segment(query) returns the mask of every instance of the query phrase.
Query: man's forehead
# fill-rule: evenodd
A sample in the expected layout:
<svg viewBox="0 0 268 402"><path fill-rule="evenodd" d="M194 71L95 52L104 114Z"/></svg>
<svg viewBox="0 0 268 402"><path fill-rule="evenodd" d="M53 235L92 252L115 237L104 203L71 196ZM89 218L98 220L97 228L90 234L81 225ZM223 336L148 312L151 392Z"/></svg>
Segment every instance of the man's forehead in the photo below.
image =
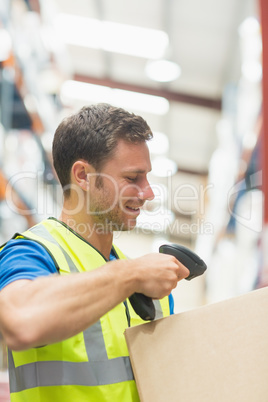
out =
<svg viewBox="0 0 268 402"><path fill-rule="evenodd" d="M142 174L146 174L152 170L151 163L148 167L148 169L134 168L136 167L130 168L132 167L128 168L126 168L122 171L125 173L129 173Z"/></svg>
<svg viewBox="0 0 268 402"><path fill-rule="evenodd" d="M143 142L135 143L127 142L123 140L120 140L117 145L111 159L115 161L120 162L125 165L123 169L127 171L131 171L139 173L143 173L147 172L151 170L151 164L148 146L145 141Z"/></svg>

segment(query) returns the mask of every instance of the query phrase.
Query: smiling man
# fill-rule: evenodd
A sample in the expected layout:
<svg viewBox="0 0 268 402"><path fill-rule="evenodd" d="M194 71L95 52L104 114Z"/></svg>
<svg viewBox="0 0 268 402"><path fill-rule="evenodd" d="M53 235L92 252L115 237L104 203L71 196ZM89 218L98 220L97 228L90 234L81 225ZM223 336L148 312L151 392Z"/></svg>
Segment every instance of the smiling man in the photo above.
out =
<svg viewBox="0 0 268 402"><path fill-rule="evenodd" d="M77 205L81 204L81 219L77 221L77 226L81 224L80 220L83 222L90 221L92 227L98 227L98 231L106 232L111 239L113 230L129 230L136 226L136 220L145 201L153 199L154 195L147 179L147 175L151 168L148 148L145 141L137 143L129 143L122 139L119 139L111 158L97 171L93 165L84 160L80 160L76 161L73 167L73 172L74 176L73 183L80 183L80 188L84 187L89 189L86 200L84 194L75 189L76 197L67 197L61 218L66 221L70 220ZM82 205L84 199L86 204ZM107 251L110 252L110 245ZM82 212L87 216L83 216Z"/></svg>
<svg viewBox="0 0 268 402"><path fill-rule="evenodd" d="M124 331L128 326L143 323L142 319L134 312L128 298L135 292L144 294L154 299L158 317L170 314L169 296L178 281L190 275L188 270L171 255L154 253L129 261L113 243L113 230L132 230L144 201L153 199L154 195L146 177L152 167L146 142L152 137L151 129L142 118L106 104L100 104L83 108L77 113L65 119L56 130L53 145L53 162L63 189L64 201L60 217L47 219L22 234L17 234L2 249L0 256L0 328L8 347L11 401L97 401L122 401L126 402L139 401L138 395L129 360Z"/></svg>

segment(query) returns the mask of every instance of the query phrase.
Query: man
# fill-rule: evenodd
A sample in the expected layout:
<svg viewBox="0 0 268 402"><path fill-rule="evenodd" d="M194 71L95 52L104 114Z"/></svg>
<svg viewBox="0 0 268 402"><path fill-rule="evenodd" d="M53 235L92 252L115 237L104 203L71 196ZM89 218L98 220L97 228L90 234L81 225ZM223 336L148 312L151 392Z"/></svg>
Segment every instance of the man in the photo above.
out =
<svg viewBox="0 0 268 402"><path fill-rule="evenodd" d="M149 153L146 143L152 136L150 128L142 118L105 103L84 108L76 114L65 119L56 130L53 145L53 162L63 189L64 198L62 212L58 220L54 218L47 219L7 243L0 254L0 285L0 320L1 330L8 347L11 401L98 401L127 402L139 400L124 337L124 328L144 322L134 312L128 299L134 292L142 293L154 299L158 314L164 316L169 314L169 294L179 281L189 275L189 270L172 256L156 253L128 261L119 249L113 245L113 230L132 230L144 201L155 197L146 177L151 168Z"/></svg>

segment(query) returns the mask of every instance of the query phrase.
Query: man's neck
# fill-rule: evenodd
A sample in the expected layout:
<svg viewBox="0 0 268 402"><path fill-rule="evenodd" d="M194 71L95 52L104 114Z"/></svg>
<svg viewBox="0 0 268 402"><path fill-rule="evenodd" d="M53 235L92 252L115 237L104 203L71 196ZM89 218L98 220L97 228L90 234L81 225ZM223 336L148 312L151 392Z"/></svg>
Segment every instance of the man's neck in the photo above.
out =
<svg viewBox="0 0 268 402"><path fill-rule="evenodd" d="M88 215L85 218L82 214L70 215L62 210L61 216L60 214L59 220L65 223L95 248L109 261L112 246L113 236L113 232L109 231L106 232L100 231L98 225L93 223Z"/></svg>

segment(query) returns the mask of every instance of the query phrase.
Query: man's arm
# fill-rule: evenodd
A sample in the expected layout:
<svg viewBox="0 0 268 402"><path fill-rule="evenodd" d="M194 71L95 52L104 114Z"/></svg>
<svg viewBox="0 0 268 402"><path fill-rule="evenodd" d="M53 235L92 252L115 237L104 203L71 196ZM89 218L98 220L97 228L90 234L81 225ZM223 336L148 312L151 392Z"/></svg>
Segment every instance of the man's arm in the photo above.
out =
<svg viewBox="0 0 268 402"><path fill-rule="evenodd" d="M188 276L190 272L172 256L158 253L144 256L134 260L122 260L112 261L93 271L65 276L55 276L43 277L32 280L18 280L6 286L0 293L0 328L8 348L15 350L21 350L57 342L70 337L84 330L89 326L93 324L103 315L135 292L143 293L150 297L158 299L170 294L171 290L176 287L178 281Z"/></svg>

